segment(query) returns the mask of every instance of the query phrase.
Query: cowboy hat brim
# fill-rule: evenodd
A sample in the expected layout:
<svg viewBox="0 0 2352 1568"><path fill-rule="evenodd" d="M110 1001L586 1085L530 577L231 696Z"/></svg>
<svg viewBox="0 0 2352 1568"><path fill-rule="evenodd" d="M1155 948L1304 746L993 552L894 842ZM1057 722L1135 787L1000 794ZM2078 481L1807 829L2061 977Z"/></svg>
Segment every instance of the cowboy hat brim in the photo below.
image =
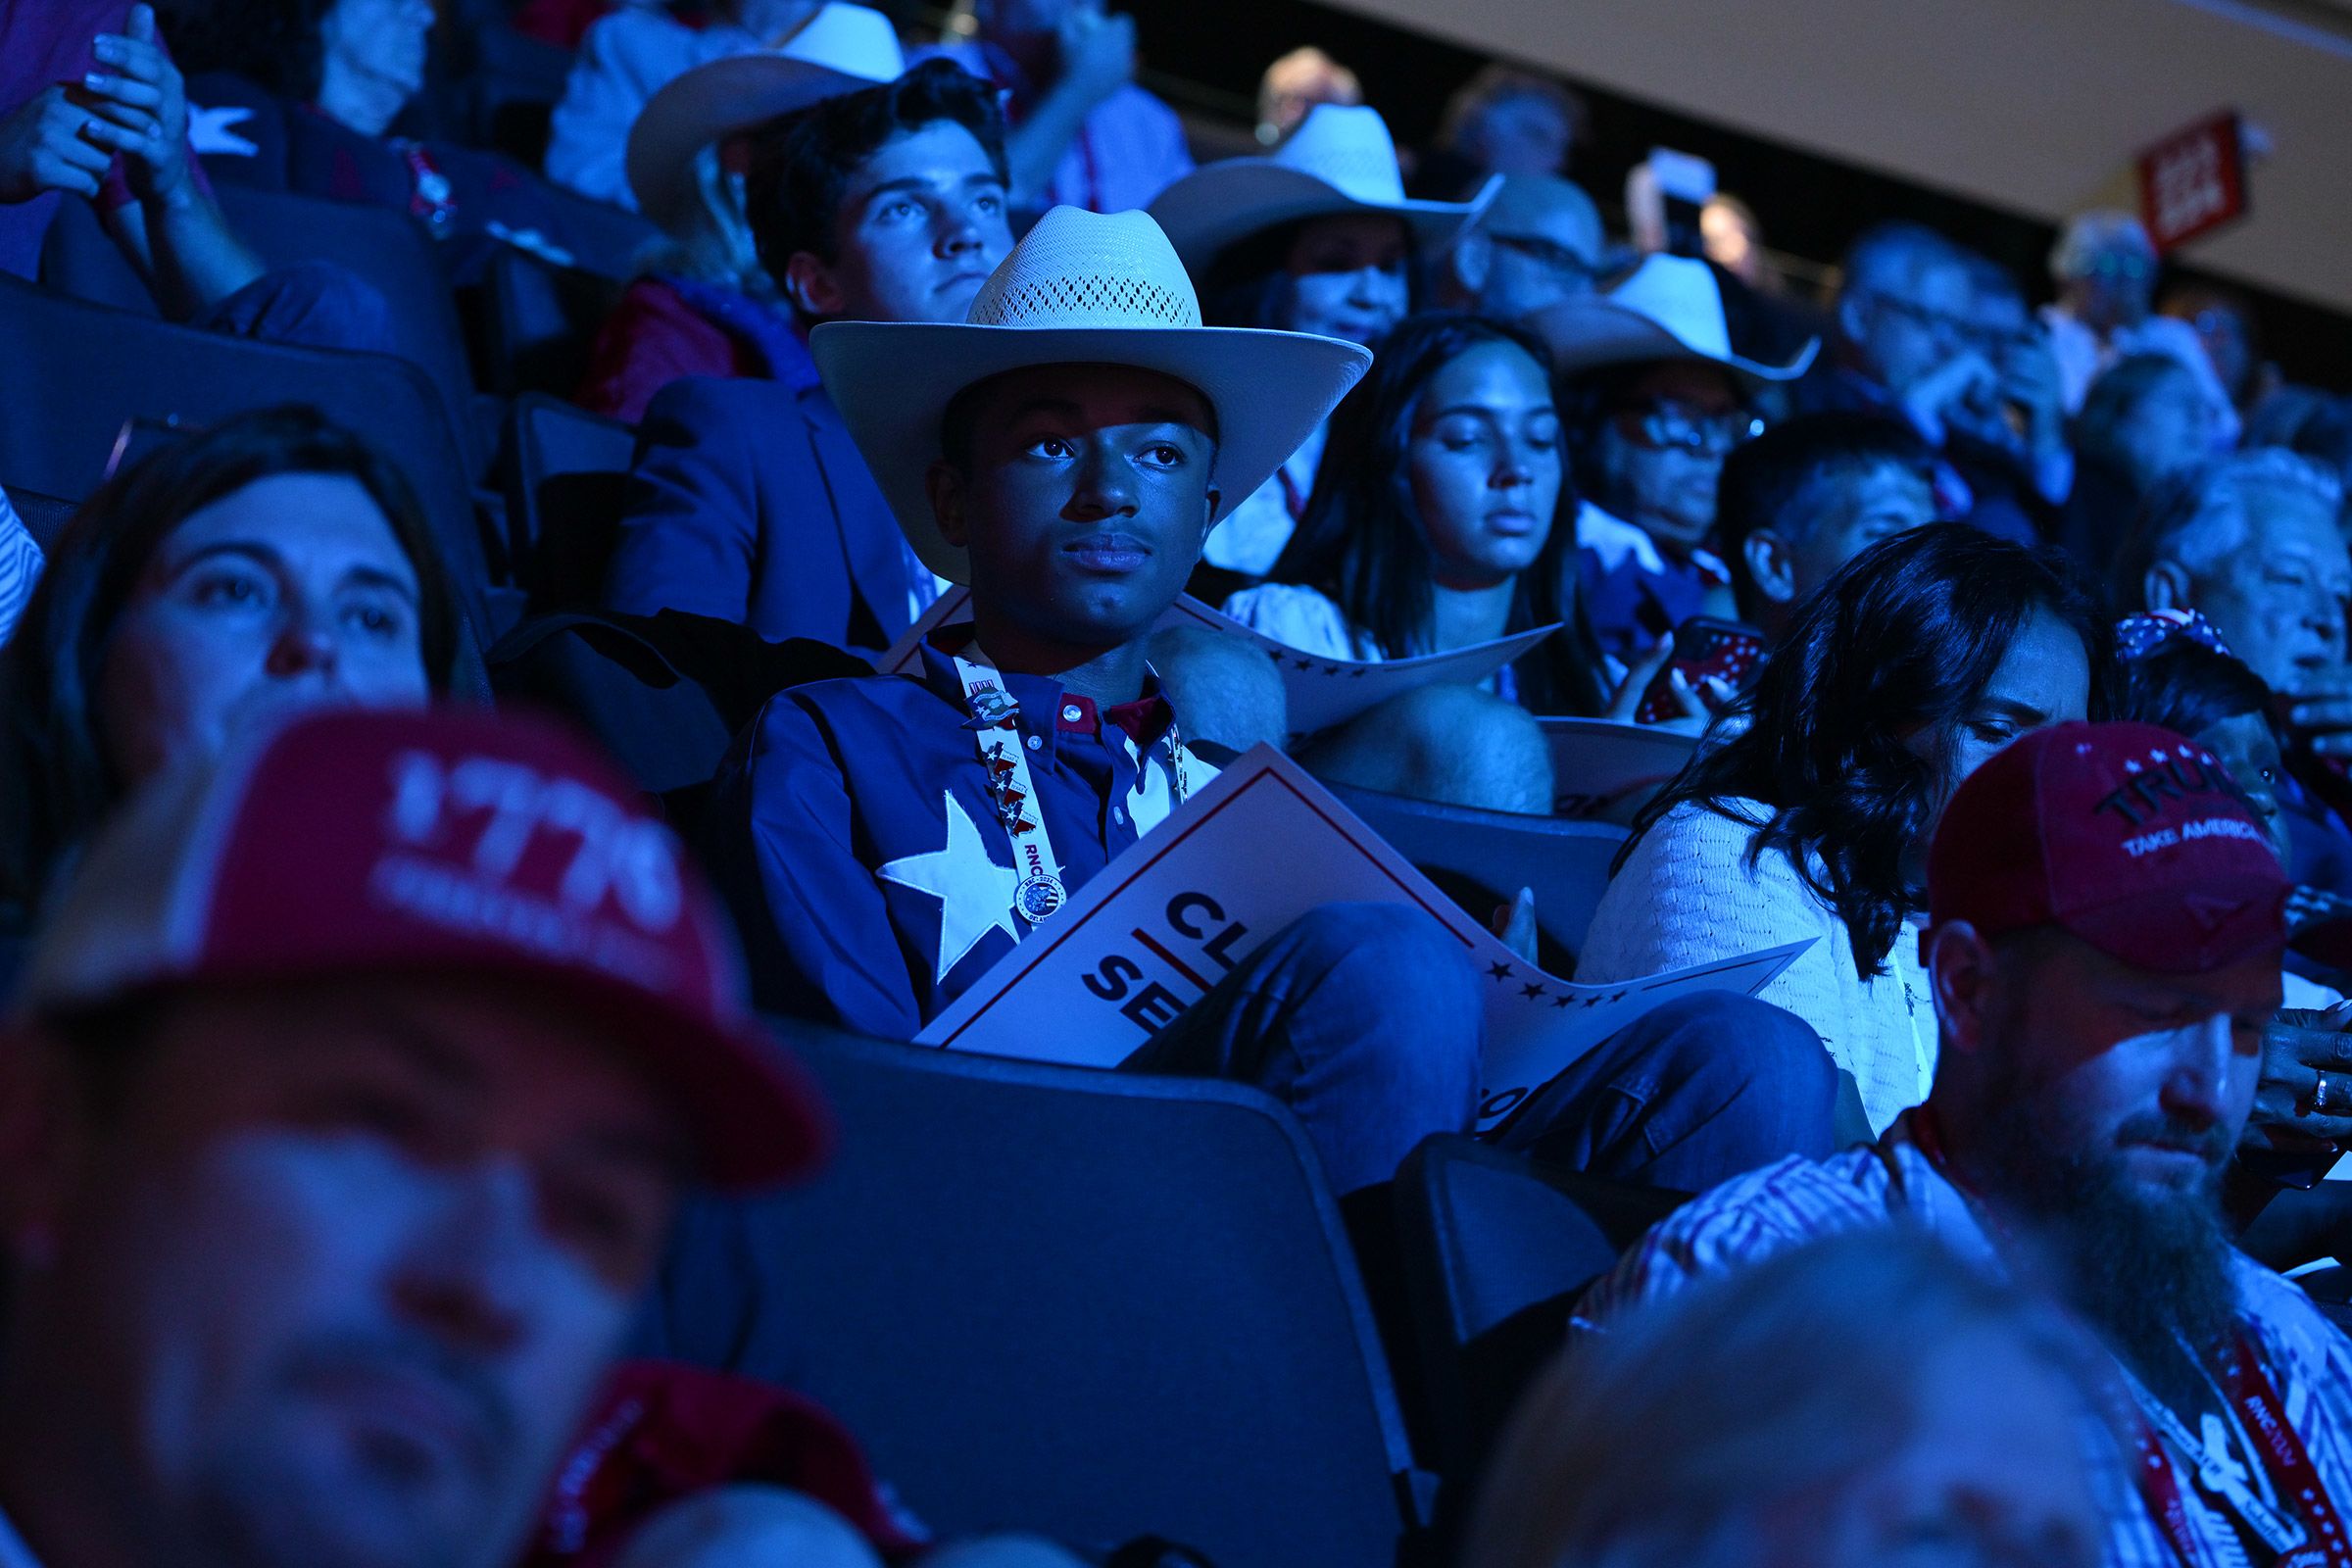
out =
<svg viewBox="0 0 2352 1568"><path fill-rule="evenodd" d="M1471 201L1461 203L1404 199L1390 204L1359 201L1316 175L1265 159L1244 158L1207 165L1172 183L1146 209L1168 235L1189 272L1200 277L1225 249L1264 230L1308 219L1348 214L1381 214L1402 219L1424 254L1441 250L1491 203L1501 182L1493 176Z"/></svg>
<svg viewBox="0 0 2352 1568"><path fill-rule="evenodd" d="M1598 297L1566 301L1539 312L1526 323L1550 346L1555 373L1565 376L1616 365L1681 360L1717 364L1749 382L1784 382L1801 375L1812 364L1820 343L1812 338L1788 364L1770 366L1735 354L1715 355L1687 343L1650 317Z"/></svg>
<svg viewBox="0 0 2352 1568"><path fill-rule="evenodd" d="M1037 327L844 321L819 324L810 334L810 348L827 390L918 558L937 575L961 585L970 581L967 555L944 539L930 502L926 476L941 452L942 419L956 395L977 382L1015 369L1064 364L1109 364L1155 371L1186 382L1202 394L1218 419L1218 449L1214 471L1219 521L1271 476L1358 380L1372 360L1368 350L1342 340L1275 330L1203 327Z"/></svg>
<svg viewBox="0 0 2352 1568"><path fill-rule="evenodd" d="M890 78L872 78L778 54L755 53L709 62L667 82L647 104L630 130L625 155L625 175L643 213L667 230L675 224L695 185L694 162L703 148L835 96L873 87Z"/></svg>

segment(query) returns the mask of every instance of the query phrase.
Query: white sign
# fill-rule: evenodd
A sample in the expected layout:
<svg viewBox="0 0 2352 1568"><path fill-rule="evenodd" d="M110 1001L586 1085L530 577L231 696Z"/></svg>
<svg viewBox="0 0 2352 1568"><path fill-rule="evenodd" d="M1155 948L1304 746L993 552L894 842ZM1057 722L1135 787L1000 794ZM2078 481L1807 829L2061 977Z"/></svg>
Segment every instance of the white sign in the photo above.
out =
<svg viewBox="0 0 2352 1568"><path fill-rule="evenodd" d="M1805 942L1675 973L1605 985L1575 985L1528 964L1426 879L1310 777L1268 746L1246 754L1102 872L917 1036L918 1043L982 1054L1112 1068L1176 1020L1265 942L1317 906L1340 902L1400 903L1425 909L1466 949L1481 977L1488 1029L1478 1130L1497 1131L1532 1095L1592 1047L1667 1000L1706 989L1754 994L1804 950Z"/></svg>
<svg viewBox="0 0 2352 1568"><path fill-rule="evenodd" d="M1606 719L1544 716L1539 720L1549 746L1554 772L1554 815L1583 818L1596 816L1637 792L1660 787L1678 774L1695 751L1696 737L1658 727Z"/></svg>
<svg viewBox="0 0 2352 1568"><path fill-rule="evenodd" d="M1155 630L1195 625L1249 640L1267 654L1281 673L1287 697L1289 728L1293 734L1309 734L1347 722L1388 699L1427 685L1445 683L1476 684L1523 655L1559 628L1557 623L1447 653L1376 662L1325 659L1289 647L1252 630L1188 595L1180 597L1156 624ZM882 673L909 673L919 670L919 647L937 627L969 621L969 590L958 586L944 593L893 647L875 661Z"/></svg>

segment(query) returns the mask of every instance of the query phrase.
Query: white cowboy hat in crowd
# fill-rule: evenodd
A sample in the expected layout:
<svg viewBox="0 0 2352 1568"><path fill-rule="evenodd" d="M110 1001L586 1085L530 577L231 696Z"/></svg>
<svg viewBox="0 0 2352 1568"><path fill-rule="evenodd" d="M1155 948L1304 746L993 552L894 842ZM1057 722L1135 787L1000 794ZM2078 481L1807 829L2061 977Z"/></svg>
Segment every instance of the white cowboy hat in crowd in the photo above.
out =
<svg viewBox="0 0 2352 1568"><path fill-rule="evenodd" d="M1803 373L1818 351L1818 339L1810 339L1788 364L1772 367L1733 353L1720 288L1708 265L1693 259L1655 253L1605 293L1561 302L1537 313L1527 323L1550 345L1557 372L1566 375L1613 365L1688 359L1714 363L1755 381L1786 381Z"/></svg>
<svg viewBox="0 0 2352 1568"><path fill-rule="evenodd" d="M1424 254L1441 249L1492 200L1500 178L1492 178L1469 203L1416 200L1405 197L1393 138L1381 115L1369 106L1317 105L1286 142L1270 156L1231 159L1203 166L1167 186L1148 209L1197 277L1229 246L1276 226L1312 218L1351 213L1387 213L1404 220Z"/></svg>
<svg viewBox="0 0 2352 1568"><path fill-rule="evenodd" d="M825 99L895 80L906 68L893 23L881 11L840 0L828 0L778 49L710 61L667 82L647 104L631 129L626 151L625 172L642 211L667 228L695 186L695 157L707 146Z"/></svg>
<svg viewBox="0 0 2352 1568"><path fill-rule="evenodd" d="M1278 330L1204 327L1190 278L1162 230L1143 212L1099 215L1064 206L1048 212L981 286L962 324L835 321L815 326L809 344L825 386L918 557L940 577L967 584L968 561L940 532L928 496L927 471L942 452L942 423L949 404L962 389L1007 370L1060 364L1111 364L1161 372L1197 388L1216 415L1219 442L1215 470L1219 520L1269 477L1359 378L1372 360L1369 351L1344 340Z"/></svg>

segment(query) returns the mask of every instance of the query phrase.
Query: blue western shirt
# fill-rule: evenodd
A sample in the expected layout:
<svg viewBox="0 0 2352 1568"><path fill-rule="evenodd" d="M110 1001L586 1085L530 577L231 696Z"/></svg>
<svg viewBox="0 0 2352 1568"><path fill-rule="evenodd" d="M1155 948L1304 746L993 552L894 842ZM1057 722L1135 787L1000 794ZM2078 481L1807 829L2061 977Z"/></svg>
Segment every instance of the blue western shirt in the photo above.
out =
<svg viewBox="0 0 2352 1568"><path fill-rule="evenodd" d="M887 1039L909 1039L1015 946L1028 929L1011 909L1013 846L994 805L953 659L927 645L921 674L827 680L779 692L735 745L716 782L704 831L708 861L741 927L760 1006ZM1004 674L1043 816L1066 888L1073 893L1171 808L1165 735L1174 716L1152 682L1143 700L1104 712L1046 677ZM1187 783L1198 789L1215 770L1187 755Z"/></svg>

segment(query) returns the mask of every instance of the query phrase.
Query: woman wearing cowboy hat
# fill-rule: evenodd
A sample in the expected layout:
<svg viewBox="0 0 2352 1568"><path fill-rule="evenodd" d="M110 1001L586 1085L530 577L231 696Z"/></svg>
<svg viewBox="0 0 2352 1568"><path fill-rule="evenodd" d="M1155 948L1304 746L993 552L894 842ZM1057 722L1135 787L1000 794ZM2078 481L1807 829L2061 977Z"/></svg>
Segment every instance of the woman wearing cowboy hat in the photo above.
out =
<svg viewBox="0 0 2352 1568"><path fill-rule="evenodd" d="M1811 341L1788 365L1764 365L1733 353L1720 288L1707 263L1654 254L1606 294L1564 302L1541 313L1530 322L1549 343L1568 391L1567 430L1583 504L1578 514L1579 568L1586 605L1604 649L1619 659L1632 659L1669 636L1685 620L1701 613L1734 614L1727 570L1709 551L1722 461L1734 446L1761 428L1748 402L1757 387L1801 375L1816 352Z"/></svg>
<svg viewBox="0 0 2352 1568"><path fill-rule="evenodd" d="M1492 196L1493 183L1472 202L1426 202L1405 197L1393 141L1383 119L1372 108L1319 105L1271 156L1231 160L1200 169L1165 190L1150 207L1200 289L1204 318L1219 324L1316 333L1374 347L1412 309L1416 256L1441 250ZM1238 504L1210 539L1202 558L1208 564L1240 578L1262 578L1271 569L1303 513L1325 441L1318 425L1266 483Z"/></svg>

